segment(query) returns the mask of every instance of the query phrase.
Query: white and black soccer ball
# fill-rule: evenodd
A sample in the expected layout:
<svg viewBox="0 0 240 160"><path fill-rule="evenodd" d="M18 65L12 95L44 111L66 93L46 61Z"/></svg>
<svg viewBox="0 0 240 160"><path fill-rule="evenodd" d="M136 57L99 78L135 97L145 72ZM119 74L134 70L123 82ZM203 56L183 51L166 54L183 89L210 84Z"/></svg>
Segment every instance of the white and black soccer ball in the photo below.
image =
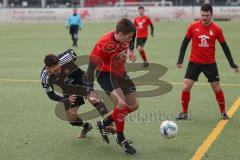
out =
<svg viewBox="0 0 240 160"><path fill-rule="evenodd" d="M173 121L165 120L167 121L162 122L160 126L160 131L163 136L163 137L168 138L168 139L173 138L177 135L178 129L178 128L177 124Z"/></svg>

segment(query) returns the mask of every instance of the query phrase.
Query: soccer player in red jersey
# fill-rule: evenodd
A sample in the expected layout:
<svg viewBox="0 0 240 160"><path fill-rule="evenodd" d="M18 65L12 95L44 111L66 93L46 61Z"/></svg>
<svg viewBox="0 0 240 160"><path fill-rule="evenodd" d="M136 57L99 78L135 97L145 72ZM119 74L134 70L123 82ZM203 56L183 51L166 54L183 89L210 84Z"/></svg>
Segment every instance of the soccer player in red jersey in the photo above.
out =
<svg viewBox="0 0 240 160"><path fill-rule="evenodd" d="M137 48L140 54L143 61L143 67L148 67L149 65L148 61L147 60L146 53L144 49L144 46L147 40L148 36L148 26L150 26L151 30L151 36L154 37L154 28L153 24L151 20L148 16L144 15L145 10L143 6L139 6L138 8L139 16L137 16L134 20L134 24L136 28L137 32L136 31L137 43Z"/></svg>
<svg viewBox="0 0 240 160"><path fill-rule="evenodd" d="M201 17L199 21L194 22L188 27L186 35L182 43L177 63L178 68L183 68L183 61L186 50L189 42L192 38L192 46L191 51L190 58L186 72L184 82L184 86L181 94L182 108L182 112L177 115L176 119L179 120L183 119L187 119L188 106L190 99L190 91L195 82L198 78L201 72L207 77L210 84L212 88L215 93L216 99L219 105L220 112L223 119L230 119L226 113L225 101L224 94L220 86L219 81L219 76L217 66L215 60L215 41L218 40L231 67L235 72L239 72L239 68L234 62L229 48L224 38L222 30L216 23L212 22L213 12L212 6L209 4L203 4L200 11Z"/></svg>
<svg viewBox="0 0 240 160"><path fill-rule="evenodd" d="M97 42L90 55L90 60L87 71L86 75L86 79L89 85L90 98L92 93L94 93L93 87L94 77L94 72L96 69L97 80L101 87L107 94L115 105L113 112L109 115L103 120L97 122L97 126L104 140L109 144L109 141L106 130L106 126L108 126L114 122L116 127L117 137L116 141L122 148L126 153L133 154L137 151L130 145L128 140L124 137L124 128L125 118L127 114L132 112L137 109L139 104L137 98L135 85L131 80L127 74L125 68L125 63L128 57L134 62L136 60L136 56L134 52L134 37L136 30L134 24L128 19L124 18L119 20L116 26L116 29L106 34Z"/></svg>

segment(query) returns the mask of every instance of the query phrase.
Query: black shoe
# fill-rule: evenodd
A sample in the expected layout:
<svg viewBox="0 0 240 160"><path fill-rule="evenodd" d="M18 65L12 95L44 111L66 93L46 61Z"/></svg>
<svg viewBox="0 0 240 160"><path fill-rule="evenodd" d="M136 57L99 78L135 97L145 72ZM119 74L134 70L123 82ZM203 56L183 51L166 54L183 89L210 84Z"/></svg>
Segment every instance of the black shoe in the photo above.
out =
<svg viewBox="0 0 240 160"><path fill-rule="evenodd" d="M230 119L226 112L222 112L221 115L223 120L227 120Z"/></svg>
<svg viewBox="0 0 240 160"><path fill-rule="evenodd" d="M88 125L88 127L87 128L83 128L81 132L77 137L78 138L85 138L87 134L87 133L91 131L93 127L92 126L90 123L86 122Z"/></svg>
<svg viewBox="0 0 240 160"><path fill-rule="evenodd" d="M101 121L97 121L96 124L98 130L99 130L101 135L103 139L106 143L109 143L109 139L107 133L108 135L108 133L103 124L103 120L99 120Z"/></svg>
<svg viewBox="0 0 240 160"><path fill-rule="evenodd" d="M186 120L188 117L187 113L183 112L181 112L176 116L175 120Z"/></svg>
<svg viewBox="0 0 240 160"><path fill-rule="evenodd" d="M120 142L119 142L117 138L116 141L122 148L126 153L131 154L135 154L136 152L136 150L130 145L128 140L125 139L124 141Z"/></svg>
<svg viewBox="0 0 240 160"><path fill-rule="evenodd" d="M72 46L74 47L78 47L77 43L73 43Z"/></svg>
<svg viewBox="0 0 240 160"><path fill-rule="evenodd" d="M143 65L144 69L146 67L149 67L149 63L148 62L144 62Z"/></svg>

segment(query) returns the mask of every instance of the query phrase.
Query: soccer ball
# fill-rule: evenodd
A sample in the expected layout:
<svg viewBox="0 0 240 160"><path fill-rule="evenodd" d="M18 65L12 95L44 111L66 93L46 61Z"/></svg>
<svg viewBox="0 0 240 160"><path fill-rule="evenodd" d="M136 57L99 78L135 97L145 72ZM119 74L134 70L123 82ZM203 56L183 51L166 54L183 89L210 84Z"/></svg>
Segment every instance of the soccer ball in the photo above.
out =
<svg viewBox="0 0 240 160"><path fill-rule="evenodd" d="M170 121L166 120L167 121L162 122L160 126L160 131L163 136L164 137L170 139L170 138L174 138L177 134L178 130L178 126L177 125L174 121Z"/></svg>

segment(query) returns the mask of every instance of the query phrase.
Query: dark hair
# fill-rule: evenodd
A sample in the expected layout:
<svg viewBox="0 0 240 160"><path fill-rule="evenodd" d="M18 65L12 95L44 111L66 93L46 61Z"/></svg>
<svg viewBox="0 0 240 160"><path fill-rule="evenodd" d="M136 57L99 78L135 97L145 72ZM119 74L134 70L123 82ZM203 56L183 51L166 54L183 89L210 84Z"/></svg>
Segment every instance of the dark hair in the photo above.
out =
<svg viewBox="0 0 240 160"><path fill-rule="evenodd" d="M213 12L213 9L211 4L203 4L201 7L201 11L210 11L212 15Z"/></svg>
<svg viewBox="0 0 240 160"><path fill-rule="evenodd" d="M128 34L132 32L133 33L137 32L136 31L136 29L134 25L130 20L126 18L124 18L120 19L117 23L116 28L116 33L122 32L124 34Z"/></svg>
<svg viewBox="0 0 240 160"><path fill-rule="evenodd" d="M45 62L46 67L51 67L58 64L59 63L59 59L56 55L52 54L47 54L49 55L46 55L44 59L44 64Z"/></svg>
<svg viewBox="0 0 240 160"><path fill-rule="evenodd" d="M144 6L139 6L138 9L144 9Z"/></svg>

